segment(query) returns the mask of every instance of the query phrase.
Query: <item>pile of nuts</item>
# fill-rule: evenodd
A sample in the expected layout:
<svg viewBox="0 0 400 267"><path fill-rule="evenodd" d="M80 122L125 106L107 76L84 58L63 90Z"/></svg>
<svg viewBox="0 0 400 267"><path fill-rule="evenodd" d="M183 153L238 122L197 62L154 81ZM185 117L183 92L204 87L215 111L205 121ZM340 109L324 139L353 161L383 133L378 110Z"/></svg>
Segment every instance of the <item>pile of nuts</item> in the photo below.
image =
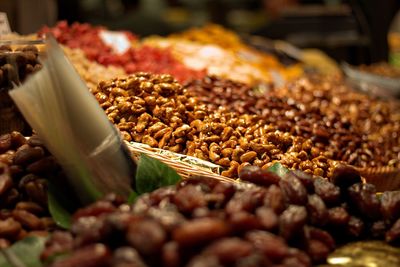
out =
<svg viewBox="0 0 400 267"><path fill-rule="evenodd" d="M196 97L192 97L180 84L169 75L156 75L144 73L139 73L125 78L101 82L98 87L93 93L110 120L119 128L125 140L144 143L152 147L160 148L210 161L220 165L228 169L221 174L228 177L237 177L239 172L244 166L251 165L267 168L276 160L291 168L299 168L310 174L326 177L331 170L331 165L325 157L321 156L319 150L314 149L312 141L301 137L294 137L289 132L278 131L259 116L246 114L240 115L222 108L214 111L208 110L206 105L200 102Z"/></svg>
<svg viewBox="0 0 400 267"><path fill-rule="evenodd" d="M27 124L12 100L8 94L8 92L16 83L16 85L25 80L27 76L41 68L41 65L38 60L39 51L34 45L20 45L14 49L9 45L1 45L0 48L0 119L2 122L0 125L0 134L6 133L14 130L22 132L25 134L29 134L31 130L28 124Z"/></svg>
<svg viewBox="0 0 400 267"><path fill-rule="evenodd" d="M335 160L344 161L350 164L361 167L391 166L400 167L400 115L398 103L375 99L353 91L338 78L307 77L290 84L283 88L272 88L266 92L258 91L247 85L215 77L206 77L201 80L194 80L185 84L184 88L193 96L197 96L200 101L206 104L209 110L217 110L221 105L240 114L254 114L259 116L277 130L288 132L294 136L299 136L313 141L313 149L321 151L325 157Z"/></svg>
<svg viewBox="0 0 400 267"><path fill-rule="evenodd" d="M55 229L55 224L48 211L47 204L47 183L46 179L53 176L59 168L54 159L47 151L38 137L34 136L27 140L23 135L18 132L0 135L0 248L8 247L12 243L29 235L47 235L47 231Z"/></svg>
<svg viewBox="0 0 400 267"><path fill-rule="evenodd" d="M385 238L387 242L395 242L400 240L400 191L385 192L381 199L376 196L373 184L361 184L361 177L354 169L347 167L338 168L335 173L333 183L321 178L316 179L297 171L289 173L282 177L256 167L242 169L241 179L257 183L262 186L233 184L205 178L191 178L182 181L173 187L165 187L148 194L143 195L131 206L122 203L120 199L111 196L79 210L74 215L73 224L70 232L56 231L48 241L42 255L44 262L55 255L66 255L53 261L52 266L72 267L77 266L161 266L174 267L185 266L189 267L258 266L291 266L304 267L325 263L328 255L339 244L353 240L372 238L381 239Z"/></svg>
<svg viewBox="0 0 400 267"><path fill-rule="evenodd" d="M398 101L384 100L380 100L354 91L344 83L342 79L332 77L328 78L319 77L303 78L295 83L289 85L285 88L274 90L274 94L278 97L285 97L292 100L309 109L319 110L321 117L321 128L329 133L329 142L325 149L327 157L342 160L354 165L363 167L388 166L400 168L400 105Z"/></svg>

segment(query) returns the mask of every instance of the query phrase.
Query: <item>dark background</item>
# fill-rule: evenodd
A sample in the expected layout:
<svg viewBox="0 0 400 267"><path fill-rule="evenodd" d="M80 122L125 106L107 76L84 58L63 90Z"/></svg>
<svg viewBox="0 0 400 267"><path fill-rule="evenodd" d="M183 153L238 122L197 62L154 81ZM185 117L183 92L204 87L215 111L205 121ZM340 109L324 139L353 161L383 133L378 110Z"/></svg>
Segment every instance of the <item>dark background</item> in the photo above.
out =
<svg viewBox="0 0 400 267"><path fill-rule="evenodd" d="M124 29L129 30L141 36L153 34L166 35L170 33L181 31L194 26L201 26L208 22L219 23L241 34L253 34L275 39L281 39L286 40L299 47L320 48L338 61L346 61L353 64L370 63L387 60L388 53L387 34L391 21L400 7L400 0L327 0L323 1L303 0L34 0L38 2L48 2L37 10L43 12L52 3L57 6L56 19L39 20L45 15L32 15L41 13L30 11L23 14L25 21L29 21L29 15L33 17L31 27L25 28L18 24L18 7L30 0L0 0L0 11L4 10L10 14L12 28L24 34L37 30L39 24L51 24L58 20L66 20L71 23L77 21L103 25L113 29Z"/></svg>

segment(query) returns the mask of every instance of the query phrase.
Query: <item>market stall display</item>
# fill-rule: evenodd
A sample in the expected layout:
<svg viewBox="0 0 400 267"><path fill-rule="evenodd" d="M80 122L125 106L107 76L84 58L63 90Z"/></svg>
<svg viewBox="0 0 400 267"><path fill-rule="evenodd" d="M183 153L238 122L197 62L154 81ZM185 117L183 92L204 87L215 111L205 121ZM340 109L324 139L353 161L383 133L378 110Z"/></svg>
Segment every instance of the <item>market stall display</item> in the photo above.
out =
<svg viewBox="0 0 400 267"><path fill-rule="evenodd" d="M36 134L28 138L15 131L0 136L0 266L4 262L15 265L13 249L31 235L45 247L35 247L34 266L74 267L83 266L185 266L190 267L211 266L314 266L318 264L334 264L335 250L352 241L361 241L348 245L360 252L362 256L349 256L347 260L362 259L362 264L376 264L377 260L368 253L369 240L380 240L369 249L395 256L379 257L386 263L400 264L398 245L400 241L400 193L400 122L400 106L398 100L379 98L359 92L340 75L305 74L301 62L287 67L273 55L248 46L235 33L214 24L165 37L152 37L141 39L129 32L111 32L104 28L85 24L60 22L53 28L44 27L39 34L52 33L63 46L63 50L89 89L90 93L71 84L68 88L89 95L102 116L102 108L110 122L116 126L135 160L136 172L130 186L124 186L130 199L113 194L103 195L107 183L99 184L102 193L91 198L98 200L90 204L74 203L73 208L55 199L50 187L56 180L59 189L68 189L70 185L64 175L67 160L59 165ZM0 81L2 92L7 96L14 83L26 81L26 73L46 70L46 63L38 61L39 50L29 46L12 52L10 47L2 46L0 50ZM75 188L87 188L80 193L55 191L75 201L86 198L85 194L95 188L84 182L85 175L75 175ZM87 129L95 129L94 120L85 121L76 108L78 99L70 96L69 115L78 117ZM380 65L376 67L358 67L381 76L397 74ZM114 182L115 175L107 170L103 180ZM100 152L96 149L82 156L82 161ZM123 39L123 45L108 42L114 37ZM80 107L88 106L80 97ZM93 130L88 138L97 139ZM10 62L8 53L14 57Z"/></svg>

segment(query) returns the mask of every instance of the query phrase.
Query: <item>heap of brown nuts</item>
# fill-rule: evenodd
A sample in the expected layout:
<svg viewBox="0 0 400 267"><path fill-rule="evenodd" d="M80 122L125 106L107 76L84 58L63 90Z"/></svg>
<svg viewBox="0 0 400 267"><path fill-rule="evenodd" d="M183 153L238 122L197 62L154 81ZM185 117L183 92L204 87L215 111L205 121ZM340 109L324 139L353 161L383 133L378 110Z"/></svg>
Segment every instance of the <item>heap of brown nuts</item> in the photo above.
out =
<svg viewBox="0 0 400 267"><path fill-rule="evenodd" d="M213 162L228 169L221 174L230 177L236 177L241 168L247 165L254 165L265 168L269 167L271 163L278 160L288 167L301 169L308 173L320 176L326 176L329 171L330 165L325 157L321 156L319 151L314 148L311 141L302 137L295 137L286 131L278 131L258 115L240 114L231 112L222 107L216 110L211 110L195 97L189 95L187 91L169 75L155 75L144 73L139 73L123 79L116 79L100 83L94 94L111 121L119 127L125 140L139 142L155 147L189 155Z"/></svg>
<svg viewBox="0 0 400 267"><path fill-rule="evenodd" d="M36 46L31 45L27 45L19 47L14 50L8 45L0 45L0 88L12 88L14 83L18 84L19 82L24 80L30 74L40 69L41 65L38 60L38 56L39 52Z"/></svg>
<svg viewBox="0 0 400 267"><path fill-rule="evenodd" d="M282 88L272 88L262 93L249 86L216 77L206 77L201 80L194 80L188 83L184 87L191 95L196 96L211 110L217 110L219 106L224 106L240 114L254 114L258 115L277 130L288 132L294 136L300 136L313 141L313 149L322 152L324 156L330 159L342 161L359 167L391 166L400 167L400 113L399 104L391 101L378 100L363 94L355 92L339 78L334 78L316 76L302 78Z"/></svg>
<svg viewBox="0 0 400 267"><path fill-rule="evenodd" d="M50 216L47 206L47 183L46 179L52 176L59 168L54 159L47 151L38 137L34 136L27 140L23 135L18 132L0 135L0 248L4 248L28 235L46 235L48 230L54 229L55 225L53 220Z"/></svg>
<svg viewBox="0 0 400 267"><path fill-rule="evenodd" d="M2 122L0 125L0 134L10 132L14 130L19 131L25 134L31 134L31 130L29 126L25 121L8 94L9 89L13 88L14 84L18 84L26 79L28 75L40 69L41 65L38 60L39 50L33 45L20 46L14 50L8 45L1 45L0 48L0 119Z"/></svg>
<svg viewBox="0 0 400 267"><path fill-rule="evenodd" d="M306 267L326 263L327 256L339 245L353 240L380 239L394 244L400 240L400 191L387 191L378 199L373 185L361 183L361 177L353 168L342 166L336 170L332 182L322 178L315 179L299 171L292 171L281 177L257 167L244 168L240 175L240 179L262 185L229 183L202 177L185 179L175 186L163 187L139 197L131 207L114 196L110 196L79 210L74 214L71 231L56 231L48 241L42 255L44 261L51 260L52 256L61 254L66 256L57 258L50 266L59 267L92 266L117 267L127 266L203 267L263 267L268 266L295 267Z"/></svg>

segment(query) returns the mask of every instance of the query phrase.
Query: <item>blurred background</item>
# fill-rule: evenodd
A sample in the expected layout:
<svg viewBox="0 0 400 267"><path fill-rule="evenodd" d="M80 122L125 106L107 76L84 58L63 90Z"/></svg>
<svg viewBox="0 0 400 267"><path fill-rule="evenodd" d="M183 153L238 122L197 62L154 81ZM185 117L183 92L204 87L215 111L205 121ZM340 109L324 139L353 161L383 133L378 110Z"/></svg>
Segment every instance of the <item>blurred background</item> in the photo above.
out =
<svg viewBox="0 0 400 267"><path fill-rule="evenodd" d="M400 0L350 0L346 1L336 0L315 1L311 0L0 0L0 11L7 13L11 27L15 31L23 34L34 33L45 24L51 26L58 20L66 20L70 23L77 22L87 22L106 26L111 29L122 29L129 30L141 36L146 36L154 34L165 35L195 26L200 26L210 22L217 23L233 30L244 36L253 35L258 35L274 39L285 40L301 48L319 48L338 61L344 60L352 64L368 64L380 61L387 61L389 48L388 41L388 33L393 23L394 18L400 7Z"/></svg>

